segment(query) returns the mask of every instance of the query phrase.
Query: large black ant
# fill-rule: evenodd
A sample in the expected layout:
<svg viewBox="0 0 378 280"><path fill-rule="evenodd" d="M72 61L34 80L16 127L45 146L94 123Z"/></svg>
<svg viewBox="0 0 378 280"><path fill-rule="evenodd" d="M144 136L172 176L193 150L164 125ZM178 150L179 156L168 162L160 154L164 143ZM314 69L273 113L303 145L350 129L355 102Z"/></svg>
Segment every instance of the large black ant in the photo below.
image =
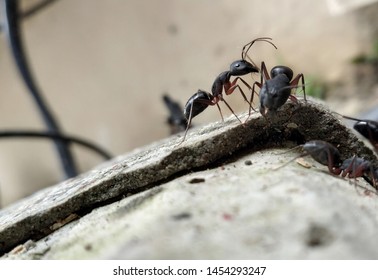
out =
<svg viewBox="0 0 378 280"><path fill-rule="evenodd" d="M264 116L270 111L275 111L283 105L284 105L289 98L292 102L298 103L297 97L291 93L293 88L297 88L300 80L301 80L303 93L304 93L304 100L306 101L305 87L304 82L304 75L301 73L299 74L293 79L294 74L291 68L284 66L276 66L272 68L269 75L268 71L264 62L262 62L261 67L261 81L253 84L250 102L252 102L253 98L255 85L260 88L259 99L260 97L260 113ZM248 113L251 114L251 109Z"/></svg>
<svg viewBox="0 0 378 280"><path fill-rule="evenodd" d="M211 93L199 89L195 94L190 97L185 106L184 110L184 114L188 121L188 122L182 142L185 140L187 132L191 124L192 119L203 111L209 106L217 106L223 122L224 118L219 105L219 101L223 101L230 110L241 123L240 120L231 107L224 99L222 94L224 89L225 94L228 95L232 94L237 87L245 101L249 104L250 108L252 107L251 102L249 102L240 86L236 83L239 80L251 90L251 86L240 77L250 73L258 73L259 71L258 67L246 60L248 51L256 41L262 41L267 42L277 49L277 47L269 40L273 40L268 37L262 37L253 40L242 47L241 60L234 61L230 66L230 70L220 73L215 80L212 86ZM232 76L238 76L232 81L230 80Z"/></svg>
<svg viewBox="0 0 378 280"><path fill-rule="evenodd" d="M341 175L342 177L355 178L362 177L372 185L375 187L377 186L378 176L378 171L369 161L359 157L354 156L343 161L341 159L340 153L336 147L329 143L325 141L319 140L313 140L299 146L304 152L293 160L297 158L309 155L316 161L323 165L327 166L330 173L336 175Z"/></svg>
<svg viewBox="0 0 378 280"><path fill-rule="evenodd" d="M342 115L341 116L343 117L350 120L356 121L353 128L366 138L368 139L378 153L378 122L376 121L359 119Z"/></svg>

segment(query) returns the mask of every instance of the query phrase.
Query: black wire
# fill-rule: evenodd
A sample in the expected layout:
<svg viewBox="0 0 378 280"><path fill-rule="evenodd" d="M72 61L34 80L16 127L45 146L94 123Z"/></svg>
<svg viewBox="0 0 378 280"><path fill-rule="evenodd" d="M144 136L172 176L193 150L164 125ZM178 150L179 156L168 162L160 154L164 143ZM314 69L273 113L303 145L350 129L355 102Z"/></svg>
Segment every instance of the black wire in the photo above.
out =
<svg viewBox="0 0 378 280"><path fill-rule="evenodd" d="M58 1L56 0L45 0L36 4L29 9L22 13L21 16L22 18L26 18L32 16L38 12L42 9L48 6L54 2Z"/></svg>
<svg viewBox="0 0 378 280"><path fill-rule="evenodd" d="M50 133L54 133L59 134L60 131L59 126L43 98L40 91L37 86L28 65L29 65L26 57L22 42L20 26L20 18L18 0L3 0L3 5L5 13L5 29L7 32L9 42L11 46L12 52L17 65L23 79L33 98ZM54 138L54 142L60 157L61 163L67 178L73 177L78 174L72 154L69 148L69 142L64 141Z"/></svg>
<svg viewBox="0 0 378 280"><path fill-rule="evenodd" d="M51 4L57 1L58 0L45 0L36 4L24 12L20 12L20 17L23 18L27 18L32 16L39 12L41 10L47 7ZM3 23L0 23L0 32L4 31L3 30L3 26L1 24Z"/></svg>
<svg viewBox="0 0 378 280"><path fill-rule="evenodd" d="M107 160L111 159L112 155L105 150L98 146L90 142L83 139L77 137L48 132L43 132L27 130L9 130L7 131L0 131L0 138L38 138L57 139L66 142L71 142L80 145L89 149L97 153Z"/></svg>

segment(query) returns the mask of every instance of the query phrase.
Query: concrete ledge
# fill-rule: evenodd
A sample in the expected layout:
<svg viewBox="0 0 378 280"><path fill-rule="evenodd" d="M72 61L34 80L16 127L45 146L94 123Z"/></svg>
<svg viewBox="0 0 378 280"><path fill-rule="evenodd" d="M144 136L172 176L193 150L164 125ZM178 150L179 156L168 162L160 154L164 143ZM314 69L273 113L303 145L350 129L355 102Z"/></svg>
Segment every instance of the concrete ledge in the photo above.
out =
<svg viewBox="0 0 378 280"><path fill-rule="evenodd" d="M375 162L376 156L324 107L315 103L299 106L289 103L268 121L256 113L243 126L231 117L223 123L219 122L191 131L183 144L176 146L182 138L175 136L137 150L130 154L116 158L112 161L76 178L44 190L5 209L0 212L0 252L5 253L18 245L14 250L3 258L96 258L318 258L378 258L378 251L370 245L377 228L377 198L370 186L359 179L357 191L349 181L329 175L324 167L306 169L294 163L277 170L272 168L293 158L293 152L279 155L270 148L290 147L298 143L315 139L327 141L337 145L344 158L357 154ZM322 254L316 251L321 247Z"/></svg>

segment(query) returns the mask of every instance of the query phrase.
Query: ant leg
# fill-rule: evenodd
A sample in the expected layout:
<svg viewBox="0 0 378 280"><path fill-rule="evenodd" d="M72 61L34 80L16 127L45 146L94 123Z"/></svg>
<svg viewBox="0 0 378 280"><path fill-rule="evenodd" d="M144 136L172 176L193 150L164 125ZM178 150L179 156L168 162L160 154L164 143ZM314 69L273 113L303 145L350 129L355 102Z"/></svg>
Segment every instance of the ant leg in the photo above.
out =
<svg viewBox="0 0 378 280"><path fill-rule="evenodd" d="M259 71L263 72L261 74L261 86L263 83L263 79L264 77L266 82L266 80L270 80L271 78L267 69L264 61L262 61L261 66L261 70Z"/></svg>
<svg viewBox="0 0 378 280"><path fill-rule="evenodd" d="M355 167L356 155L354 155L352 160L350 164L343 170L342 171L341 175L342 177L346 177L348 175L349 179L350 178L355 175ZM352 173L353 175L350 174Z"/></svg>
<svg viewBox="0 0 378 280"><path fill-rule="evenodd" d="M359 166L357 166L357 164L356 160L357 156L355 154L354 156L351 165L353 165L352 172L352 174L349 174L348 178L354 178L354 186L357 193L358 193L357 186L357 177L363 177L364 171L364 165L362 164Z"/></svg>
<svg viewBox="0 0 378 280"><path fill-rule="evenodd" d="M182 144L185 141L188 130L190 128L193 117L193 111L194 103L198 103L212 106L217 105L219 111L223 122L224 122L223 113L222 115L221 109L218 103L220 99L216 98L211 99L213 100L205 100L201 99L194 101L190 104L190 108L189 115L186 128L184 134L184 136L182 140L178 145L178 146Z"/></svg>
<svg viewBox="0 0 378 280"><path fill-rule="evenodd" d="M229 84L224 86L225 91L226 95L229 95L233 93L236 88L238 88L243 98L249 105L249 112L252 108L252 110L256 111L253 107L251 103L248 101L244 92L240 86L235 83L239 80L243 82L246 87L250 90L252 90L251 86L243 79L241 77L237 77Z"/></svg>
<svg viewBox="0 0 378 280"><path fill-rule="evenodd" d="M216 103L218 109L221 116L222 122L224 122L224 118L222 113L221 110L221 109L218 103Z"/></svg>
<svg viewBox="0 0 378 280"><path fill-rule="evenodd" d="M194 102L199 103L200 103L212 106L216 105L220 114L222 121L223 122L224 122L224 118L220 107L218 103L219 103L220 100L224 101L222 97L213 97L213 99L211 100L197 100Z"/></svg>
<svg viewBox="0 0 378 280"><path fill-rule="evenodd" d="M303 93L304 93L304 99L307 104L307 102L305 90L305 86L304 75L301 73L299 74L294 78L290 84L290 86L295 87L297 87L299 83L299 80L301 80ZM291 98L289 98L293 101L291 96ZM295 99L296 101L296 98Z"/></svg>
<svg viewBox="0 0 378 280"><path fill-rule="evenodd" d="M357 157L358 156L354 155L352 160L348 167L344 170L343 171L341 175L342 177L346 177L346 175L348 179L354 179L354 188L355 186L357 193L357 177L362 177L364 174L364 170L366 167L366 165L362 164L358 165L357 158Z"/></svg>
<svg viewBox="0 0 378 280"><path fill-rule="evenodd" d="M222 115L221 109L218 103L220 102L218 101L223 101L229 109L235 116L239 121L241 123L242 123L241 121L232 109L230 105L223 99L221 95L220 96L214 97L210 100L206 100L200 99L195 101L191 104L189 120L188 119L188 124L191 120L191 117L194 103L201 103L207 105L212 106L216 105L217 106L223 122L224 122L223 113Z"/></svg>
<svg viewBox="0 0 378 280"><path fill-rule="evenodd" d="M192 120L192 115L194 102L192 102L190 109L189 117L188 120L186 128L184 134L183 138L179 143L177 146L179 146L185 141L188 130L190 128Z"/></svg>
<svg viewBox="0 0 378 280"><path fill-rule="evenodd" d="M251 90L251 95L250 102L248 103L253 104L253 100L255 92L255 86L258 86L261 90L262 84L258 82L254 82ZM248 118L251 114L251 108L249 109L249 113Z"/></svg>
<svg viewBox="0 0 378 280"><path fill-rule="evenodd" d="M294 110L290 112L290 119L291 117L297 110L298 109L302 106L301 105L296 97L297 96L295 96L291 94L289 96L290 101L297 105L296 109L294 109Z"/></svg>
<svg viewBox="0 0 378 280"><path fill-rule="evenodd" d="M293 103L298 104L299 104L297 97L294 95L290 94L289 98Z"/></svg>
<svg viewBox="0 0 378 280"><path fill-rule="evenodd" d="M331 154L331 151L328 147L327 151L328 161L328 168L330 173L335 175L339 175L341 173L341 169L337 168L334 167L334 163L333 158Z"/></svg>
<svg viewBox="0 0 378 280"><path fill-rule="evenodd" d="M354 155L352 160L348 167L344 170L342 176L345 177L348 175L348 178L353 178L362 177L365 173L367 169L370 169L371 172L372 168L366 161L359 163L358 163L356 154Z"/></svg>
<svg viewBox="0 0 378 280"><path fill-rule="evenodd" d="M360 166L357 166L357 162L354 162L352 172L353 170L352 174L349 174L349 178L353 178L362 177L364 173L364 170L366 166L365 167L362 163Z"/></svg>
<svg viewBox="0 0 378 280"><path fill-rule="evenodd" d="M358 193L357 186L357 182L356 184L357 178L357 168L359 168L355 166L357 165L356 159L356 155L354 155L351 163L347 168L345 171L345 174L344 171L342 175L344 178L347 174L349 179L354 178L354 187L357 193Z"/></svg>
<svg viewBox="0 0 378 280"><path fill-rule="evenodd" d="M237 116L229 104L222 98L221 100L222 100L233 114L238 120L241 124L242 123L238 116ZM219 109L219 106L217 103L218 107Z"/></svg>
<svg viewBox="0 0 378 280"><path fill-rule="evenodd" d="M260 74L261 72L260 78L260 82L255 82L253 85L251 97L250 103L252 104L253 100L254 90L256 84L260 89L261 89L264 83L264 78L265 80L266 81L271 79L271 78L267 69L264 61L262 61L261 65ZM265 108L262 108L260 105L260 112L263 116L265 119L266 111L265 113ZM252 112L249 112L249 116L251 113Z"/></svg>

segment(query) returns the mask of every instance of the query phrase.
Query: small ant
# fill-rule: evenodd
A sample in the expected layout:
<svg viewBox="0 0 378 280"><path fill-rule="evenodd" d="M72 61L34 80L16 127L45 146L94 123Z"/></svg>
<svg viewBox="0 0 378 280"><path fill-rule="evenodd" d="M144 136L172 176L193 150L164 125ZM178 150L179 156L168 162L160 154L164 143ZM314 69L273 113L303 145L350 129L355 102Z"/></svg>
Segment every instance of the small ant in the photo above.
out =
<svg viewBox="0 0 378 280"><path fill-rule="evenodd" d="M225 94L228 95L232 94L236 88L238 88L243 98L249 105L251 110L251 102L249 102L240 86L235 83L239 80L251 90L249 84L240 77L250 73L258 73L259 69L252 63L246 61L247 53L254 43L258 41L263 41L268 43L277 49L277 47L269 40L273 40L268 37L262 37L253 40L245 45L242 50L241 56L241 60L234 61L230 66L230 70L220 73L215 80L212 86L211 93L199 89L194 95L190 97L185 106L184 110L184 114L188 121L188 123L182 142L185 140L187 132L191 124L192 119L203 111L209 106L217 105L219 111L223 122L224 120L219 104L219 101L223 101L230 110L241 123L240 120L231 107L224 99L222 94L224 89ZM232 76L238 76L232 81L230 80Z"/></svg>
<svg viewBox="0 0 378 280"><path fill-rule="evenodd" d="M292 161L299 157L310 155L313 159L323 165L327 166L330 173L334 175L340 175L345 178L346 177L355 179L359 177L363 177L367 181L373 186L376 187L378 179L378 169L374 169L373 165L368 161L360 157L354 156L343 161L341 159L340 153L336 147L329 143L321 140L313 140L306 143L300 146L304 151L302 154L287 163L287 164Z"/></svg>
<svg viewBox="0 0 378 280"><path fill-rule="evenodd" d="M369 120L364 120L346 116L342 115L340 115L344 118L355 121L357 122L354 125L354 129L360 133L363 136L368 139L378 153L378 123L377 121Z"/></svg>
<svg viewBox="0 0 378 280"><path fill-rule="evenodd" d="M307 101L305 92L304 75L301 73L299 74L293 79L294 74L291 68L284 66L276 66L272 68L269 75L268 71L264 62L262 62L261 67L261 81L253 84L252 90L252 94L250 100L251 103L253 99L255 85L260 88L259 99L260 97L260 113L264 116L270 111L275 111L283 105L284 105L289 98L292 102L298 103L297 97L291 93L293 88L297 88L300 80L301 80L303 93L304 93L304 100ZM248 113L251 114L251 109Z"/></svg>

